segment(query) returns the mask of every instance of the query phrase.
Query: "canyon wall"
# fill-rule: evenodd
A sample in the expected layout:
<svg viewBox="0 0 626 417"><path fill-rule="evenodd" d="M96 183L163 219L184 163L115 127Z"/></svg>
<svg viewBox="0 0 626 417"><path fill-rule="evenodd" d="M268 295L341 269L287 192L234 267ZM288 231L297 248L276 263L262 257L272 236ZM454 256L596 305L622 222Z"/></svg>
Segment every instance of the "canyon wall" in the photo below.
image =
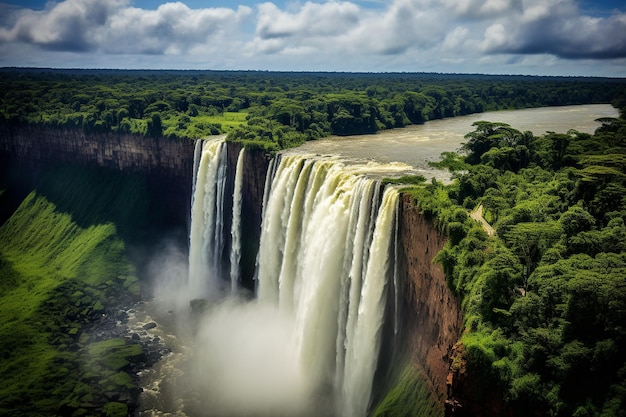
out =
<svg viewBox="0 0 626 417"><path fill-rule="evenodd" d="M62 164L76 164L104 168L143 175L147 180L154 193L159 196L167 211L168 221L174 224L186 224L189 216L193 165L194 142L190 140L148 137L121 133L85 134L80 130L51 129L32 126L17 128L0 124L0 160L4 165L13 164L24 170L35 173L52 166Z"/></svg>
<svg viewBox="0 0 626 417"><path fill-rule="evenodd" d="M433 262L433 258L443 247L447 240L446 236L435 227L432 221L424 216L408 194L403 194L400 206L399 221L399 265L402 279L400 283L401 299L399 303L400 313L400 339L405 343L410 363L424 372L431 384L431 390L442 402L447 400L449 365L454 346L461 334L462 318L459 302L447 285L445 275L440 264Z"/></svg>
<svg viewBox="0 0 626 417"><path fill-rule="evenodd" d="M189 218L193 167L194 142L190 140L155 138L113 133L86 136L81 130L58 130L29 127L17 129L0 126L0 163L16 163L27 169L38 170L47 165L77 163L146 175L156 194L160 195L174 223L186 224ZM403 195L400 207L398 227L399 271L398 333L396 339L401 347L396 349L408 358L409 362L425 374L430 382L432 393L443 402L449 397L447 381L453 347L460 334L462 322L459 303L448 287L441 266L431 261L446 242L446 237L422 214L408 195ZM261 151L246 151L244 182L242 193L242 228L245 236L242 245L241 273L243 286L253 290L254 268L259 241L265 179L270 157ZM234 174L241 145L236 143L228 143L228 174L227 195L232 195ZM224 210L232 209L232 200ZM226 231L230 231L230 223L224 225ZM225 232L226 240L231 237Z"/></svg>
<svg viewBox="0 0 626 417"><path fill-rule="evenodd" d="M241 230L243 230L240 266L241 285L250 290L254 290L254 278L256 263L256 257L259 249L265 182L270 160L270 156L259 150L245 150L244 161L245 170L243 174L241 217ZM232 174L228 176L231 181L227 185L226 193L234 189L234 178L239 154L242 149L242 143L227 142L227 149L228 161L227 170ZM230 215L225 225L227 231L231 229ZM226 247L230 246L230 235L227 234L226 239L227 243ZM231 209L232 201L228 201L225 210Z"/></svg>

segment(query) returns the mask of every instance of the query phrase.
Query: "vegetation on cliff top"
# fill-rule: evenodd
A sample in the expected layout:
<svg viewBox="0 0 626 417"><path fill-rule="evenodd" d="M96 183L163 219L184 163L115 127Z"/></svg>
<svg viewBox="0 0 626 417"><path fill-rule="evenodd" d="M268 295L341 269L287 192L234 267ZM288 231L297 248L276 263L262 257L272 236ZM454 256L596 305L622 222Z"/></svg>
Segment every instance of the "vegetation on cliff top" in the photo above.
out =
<svg viewBox="0 0 626 417"><path fill-rule="evenodd" d="M609 103L623 93L625 81L621 79L467 75L454 75L419 73L378 74L374 73L294 73L272 72L61 70L4 68L0 73L0 123L37 125L65 129L82 129L87 133L116 131L147 135L199 138L228 132L230 140L245 142L249 146L273 151L298 145L305 141L331 135L359 134L423 123L428 120L493 110L574 104Z"/></svg>
<svg viewBox="0 0 626 417"><path fill-rule="evenodd" d="M118 306L129 304L140 295L135 269L128 260L126 243L120 236L139 236L151 215L147 212L150 201L141 179L96 169L65 167L48 171L10 217L0 227L0 335L0 371L3 381L0 391L0 415L104 415L105 411L128 410L127 403L140 392L130 375L131 363L143 360L143 349L138 343L120 339L102 339L97 333L97 323L110 315L115 323ZM3 193L1 197L6 197L12 193Z"/></svg>
<svg viewBox="0 0 626 417"><path fill-rule="evenodd" d="M500 390L516 415L585 416L624 416L626 407L626 288L626 113L623 108L619 119L602 119L594 135L577 132L550 133L537 137L502 123L476 122L474 131L467 135L463 154L446 153L438 165L451 168L456 181L446 186L435 181L412 190L417 202L449 235L449 243L436 257L445 270L449 285L461 298L466 330L462 338L465 359L468 366L480 375L481 386ZM489 237L481 225L469 218L468 211L483 206L485 218L495 229L497 236Z"/></svg>

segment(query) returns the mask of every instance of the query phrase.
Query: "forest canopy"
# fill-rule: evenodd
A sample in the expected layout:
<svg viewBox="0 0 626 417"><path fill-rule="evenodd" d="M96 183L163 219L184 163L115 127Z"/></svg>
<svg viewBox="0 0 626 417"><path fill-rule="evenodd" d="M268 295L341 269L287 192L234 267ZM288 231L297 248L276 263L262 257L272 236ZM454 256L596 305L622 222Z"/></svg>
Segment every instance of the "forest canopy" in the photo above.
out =
<svg viewBox="0 0 626 417"><path fill-rule="evenodd" d="M177 71L61 70L0 68L0 122L14 125L27 124L63 129L82 129L87 133L114 132L196 139L210 135L229 133L229 139L275 150L297 145L305 141L331 135L363 134L420 123L430 120L495 110L596 103L609 103L624 95L626 80L605 78L506 76L422 73L317 73L240 71Z"/></svg>
<svg viewBox="0 0 626 417"><path fill-rule="evenodd" d="M416 202L451 236L448 244L436 257L445 270L449 285L462 300L466 331L461 341L463 357L456 359L479 373L485 385L501 391L516 415L589 416L624 416L626 408L626 275L626 121L623 117L598 119L599 126L593 135L570 130L567 134L550 132L538 137L503 123L484 121L475 123L460 153L446 153L436 166L449 168L456 180L450 186L435 182L412 189ZM481 212L496 231L491 238L481 225L467 216L457 216L460 208L476 213Z"/></svg>

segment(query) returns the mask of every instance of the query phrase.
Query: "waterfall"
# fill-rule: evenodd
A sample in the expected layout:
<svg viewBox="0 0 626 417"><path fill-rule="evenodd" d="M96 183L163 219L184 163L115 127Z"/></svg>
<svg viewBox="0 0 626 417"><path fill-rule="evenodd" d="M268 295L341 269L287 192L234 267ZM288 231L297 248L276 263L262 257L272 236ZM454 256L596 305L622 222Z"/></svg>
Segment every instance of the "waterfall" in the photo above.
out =
<svg viewBox="0 0 626 417"><path fill-rule="evenodd" d="M291 349L289 366L297 368L294 375L303 375L311 397L329 399L323 409L343 417L365 417L369 409L374 379L379 359L388 287L393 285L391 296L397 298L396 244L398 193L396 189L368 176L377 169L374 165L350 164L334 158L286 153L278 155L270 163L264 190L260 241L255 275L256 300L248 302L247 306L258 305L261 312L270 309L289 319L290 327L279 332L290 336L277 344ZM241 223L245 152L239 154L233 179L231 248L224 248L224 212L227 160L224 140L207 140L199 144L196 149L190 235L189 288L193 296L213 299L226 294L222 290L230 277L230 293L237 293L242 236ZM227 327L227 332L217 340L229 337L240 331L264 333ZM235 346L257 346L256 359L261 341L235 342ZM230 249L229 260L223 259L224 249ZM219 351L220 346L214 345L206 352ZM228 362L222 361L212 366L226 366ZM222 266L223 262L230 263L230 271Z"/></svg>
<svg viewBox="0 0 626 417"><path fill-rule="evenodd" d="M215 295L221 285L222 277L221 259L224 246L223 232L224 218L223 202L226 179L226 147L223 140L199 141L194 159L198 165L194 166L195 178L192 200L189 253L189 277L188 286L189 292L198 298L203 297L210 298Z"/></svg>
<svg viewBox="0 0 626 417"><path fill-rule="evenodd" d="M300 364L314 385L330 387L335 393L337 414L343 416L366 416L378 358L385 307L387 283L394 246L398 192L390 187L385 188L381 201L382 184L366 177L362 166L348 166L335 160L284 154L276 168L266 201L258 263L258 297L260 301L277 305L296 317L296 343Z"/></svg>
<svg viewBox="0 0 626 417"><path fill-rule="evenodd" d="M232 222L231 231L230 269L231 293L235 294L237 290L240 272L239 264L241 257L241 215L242 193L245 148L242 148L238 156L235 177L233 196Z"/></svg>

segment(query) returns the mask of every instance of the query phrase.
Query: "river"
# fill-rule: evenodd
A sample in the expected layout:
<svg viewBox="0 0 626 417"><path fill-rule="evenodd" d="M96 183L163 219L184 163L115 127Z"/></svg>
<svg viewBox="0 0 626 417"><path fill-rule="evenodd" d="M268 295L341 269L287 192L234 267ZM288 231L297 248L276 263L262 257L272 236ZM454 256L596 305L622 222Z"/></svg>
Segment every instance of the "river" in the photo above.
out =
<svg viewBox="0 0 626 417"><path fill-rule="evenodd" d="M601 117L618 117L618 110L608 104L596 104L594 105L583 105L488 112L438 120L429 121L422 125L413 125L405 128L383 131L377 134L328 138L309 142L299 147L298 151L320 154L330 154L358 160L370 160L382 163L400 162L408 165L427 178L435 177L441 179L448 175L428 166L428 161L438 161L442 152L457 150L464 141L464 135L474 130L473 123L477 121L503 122L520 131L530 131L537 136L549 131L563 133L571 129L592 134L599 125L595 120Z"/></svg>

